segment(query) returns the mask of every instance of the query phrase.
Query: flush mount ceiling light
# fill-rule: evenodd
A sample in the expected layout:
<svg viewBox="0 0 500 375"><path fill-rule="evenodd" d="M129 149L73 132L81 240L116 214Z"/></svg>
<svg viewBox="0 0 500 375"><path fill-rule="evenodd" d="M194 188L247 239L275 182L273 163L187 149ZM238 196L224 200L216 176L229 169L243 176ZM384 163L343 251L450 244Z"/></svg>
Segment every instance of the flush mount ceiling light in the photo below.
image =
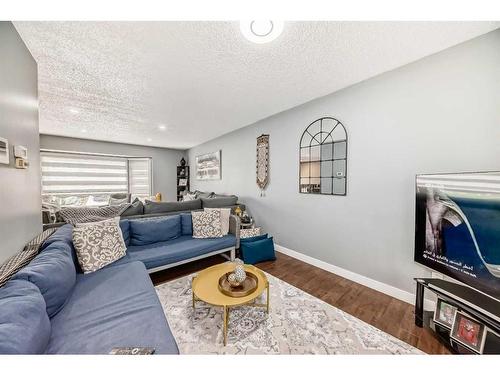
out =
<svg viewBox="0 0 500 375"><path fill-rule="evenodd" d="M252 42L261 44L270 42L275 39L280 35L283 30L283 21L259 20L253 20L251 21L240 21L240 29L245 38Z"/></svg>

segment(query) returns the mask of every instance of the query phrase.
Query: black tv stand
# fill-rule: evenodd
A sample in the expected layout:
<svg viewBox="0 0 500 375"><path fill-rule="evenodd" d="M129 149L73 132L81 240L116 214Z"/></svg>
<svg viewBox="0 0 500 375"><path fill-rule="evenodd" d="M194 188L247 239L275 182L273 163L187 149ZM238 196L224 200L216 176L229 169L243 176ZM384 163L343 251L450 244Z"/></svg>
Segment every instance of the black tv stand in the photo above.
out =
<svg viewBox="0 0 500 375"><path fill-rule="evenodd" d="M434 293L440 298L457 307L460 311L464 312L477 320L486 326L490 332L489 332L485 342L484 353L493 354L500 354L500 301L493 298L464 285L440 279L430 278L415 278L416 284L415 323L418 327L423 327L424 323L424 295L426 289ZM451 344L451 349L456 352L464 352L457 349L456 342L450 342L447 330L437 329L435 331L442 341L447 341Z"/></svg>

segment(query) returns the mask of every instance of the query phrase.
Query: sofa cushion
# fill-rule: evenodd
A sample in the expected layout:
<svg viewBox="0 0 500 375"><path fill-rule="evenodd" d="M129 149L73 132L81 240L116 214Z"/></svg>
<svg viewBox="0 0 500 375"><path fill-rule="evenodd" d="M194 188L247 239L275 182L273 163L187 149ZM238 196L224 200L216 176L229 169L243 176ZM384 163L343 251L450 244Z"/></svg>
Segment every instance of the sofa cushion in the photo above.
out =
<svg viewBox="0 0 500 375"><path fill-rule="evenodd" d="M14 279L21 279L29 281L36 285L42 294L46 304L47 313L51 318L58 313L65 303L72 291L76 280L76 271L71 253L72 250L68 244L63 242L55 242L39 254L25 267L14 276Z"/></svg>
<svg viewBox="0 0 500 375"><path fill-rule="evenodd" d="M122 232L123 239L125 243L126 246L128 246L130 242L130 223L128 219L122 219L121 221L120 219L119 225Z"/></svg>
<svg viewBox="0 0 500 375"><path fill-rule="evenodd" d="M72 245L72 238L73 226L70 224L64 224L64 225L58 228L55 233L50 236L43 244L40 249L40 251L42 251L49 246L56 242L63 242L69 244L67 245Z"/></svg>
<svg viewBox="0 0 500 375"><path fill-rule="evenodd" d="M130 245L137 246L170 240L180 236L182 232L181 225L181 219L180 215L176 215L172 216L168 216L145 219L130 220L130 226L131 234Z"/></svg>
<svg viewBox="0 0 500 375"><path fill-rule="evenodd" d="M137 198L136 198L125 211L121 213L121 217L131 216L140 215L144 214L144 206L142 202Z"/></svg>
<svg viewBox="0 0 500 375"><path fill-rule="evenodd" d="M51 329L51 325L46 311L46 307L44 299L37 286L26 280L17 279L8 281L4 287L0 288L0 354L39 354L44 352L49 340ZM7 370L4 366L3 370Z"/></svg>
<svg viewBox="0 0 500 375"><path fill-rule="evenodd" d="M182 235L187 235L192 236L193 230L192 221L192 217L191 213L183 213L179 215L181 216L181 217Z"/></svg>
<svg viewBox="0 0 500 375"><path fill-rule="evenodd" d="M77 273L81 273L82 271L77 259L75 249L74 251L72 232L73 234L73 225L69 224L65 224L57 229L55 233L46 240L41 247L40 252L44 250L54 243L58 243L62 242L68 245L71 251L71 256Z"/></svg>
<svg viewBox="0 0 500 375"><path fill-rule="evenodd" d="M144 206L144 214L165 213L172 212L197 210L202 208L201 204L201 200L195 199L190 201L172 202L160 202L146 201L146 204Z"/></svg>
<svg viewBox="0 0 500 375"><path fill-rule="evenodd" d="M112 219L93 223L77 224L73 230L73 243L75 248L79 263L84 273L94 272L109 264L111 264L126 255L126 247L119 224L119 216Z"/></svg>
<svg viewBox="0 0 500 375"><path fill-rule="evenodd" d="M174 240L158 243L142 246L129 246L128 253L131 259L143 262L148 269L154 268L174 263L219 250L234 247L236 243L236 237L233 235L228 235L223 237L210 239L196 239L189 236L182 236Z"/></svg>
<svg viewBox="0 0 500 375"><path fill-rule="evenodd" d="M234 195L225 196L223 195L216 195L212 198L201 198L203 208L219 208L224 207L233 206L237 203L238 197Z"/></svg>
<svg viewBox="0 0 500 375"><path fill-rule="evenodd" d="M273 239L272 237L269 238L251 242L240 242L240 249L244 263L249 264L253 264L265 261L272 260L276 260Z"/></svg>
<svg viewBox="0 0 500 375"><path fill-rule="evenodd" d="M211 211L192 212L193 232L193 238L211 238L222 237L221 210L213 210Z"/></svg>
<svg viewBox="0 0 500 375"><path fill-rule="evenodd" d="M130 263L104 268L94 273L78 275L75 288L65 307L51 320L52 331L46 354L107 354L115 347L154 347L157 354L178 354L178 349L165 317L154 288L143 264L139 262Z"/></svg>

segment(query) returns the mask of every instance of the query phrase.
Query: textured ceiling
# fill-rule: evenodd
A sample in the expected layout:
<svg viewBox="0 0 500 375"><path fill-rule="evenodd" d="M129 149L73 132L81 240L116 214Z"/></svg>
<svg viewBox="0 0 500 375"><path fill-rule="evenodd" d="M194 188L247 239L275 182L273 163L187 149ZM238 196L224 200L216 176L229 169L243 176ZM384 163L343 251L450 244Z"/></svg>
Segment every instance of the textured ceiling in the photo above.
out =
<svg viewBox="0 0 500 375"><path fill-rule="evenodd" d="M185 149L274 114L405 64L495 29L500 23L482 22L287 22L280 37L269 44L253 44L242 37L238 22L15 22L16 27L37 61L39 69L40 133L118 142ZM167 128L160 131L159 124L164 124Z"/></svg>

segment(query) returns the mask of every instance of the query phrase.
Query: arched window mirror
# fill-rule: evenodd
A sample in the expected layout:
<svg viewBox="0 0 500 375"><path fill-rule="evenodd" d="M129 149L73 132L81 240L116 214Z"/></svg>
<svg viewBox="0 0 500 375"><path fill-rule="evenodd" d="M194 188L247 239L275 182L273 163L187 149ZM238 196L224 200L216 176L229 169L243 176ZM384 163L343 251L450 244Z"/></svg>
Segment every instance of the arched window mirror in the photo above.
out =
<svg viewBox="0 0 500 375"><path fill-rule="evenodd" d="M300 142L300 154L299 189L300 193L335 195L346 195L347 181L347 133L343 124L335 118L325 117L316 120L309 125L302 135Z"/></svg>

